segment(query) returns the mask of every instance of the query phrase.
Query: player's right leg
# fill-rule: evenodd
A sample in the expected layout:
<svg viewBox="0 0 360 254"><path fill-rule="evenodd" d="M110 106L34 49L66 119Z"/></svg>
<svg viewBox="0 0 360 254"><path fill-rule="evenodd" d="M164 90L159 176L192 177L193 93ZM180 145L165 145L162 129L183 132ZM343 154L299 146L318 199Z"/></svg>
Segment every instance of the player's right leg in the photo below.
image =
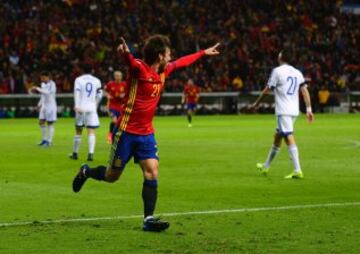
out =
<svg viewBox="0 0 360 254"><path fill-rule="evenodd" d="M187 115L188 123L188 127L192 127L192 115L193 113L190 105L188 103Z"/></svg>
<svg viewBox="0 0 360 254"><path fill-rule="evenodd" d="M269 152L266 160L265 163L257 163L257 165L256 166L260 173L261 174L265 176L269 173L269 170L271 163L278 153L279 153L281 145L282 137L281 133L277 132L276 132L274 136L274 139L273 144Z"/></svg>
<svg viewBox="0 0 360 254"><path fill-rule="evenodd" d="M75 128L75 133L73 141L73 149L72 154L69 155L69 158L75 160L79 159L78 158L78 153L80 146L81 142L81 138L83 127L77 125Z"/></svg>
<svg viewBox="0 0 360 254"><path fill-rule="evenodd" d="M41 142L38 143L39 146L42 146L46 144L46 127L45 123L46 121L45 110L42 108L41 107L39 114L39 125L41 133Z"/></svg>
<svg viewBox="0 0 360 254"><path fill-rule="evenodd" d="M129 135L120 131L115 134L114 141L110 151L109 165L107 166L101 165L95 168L91 168L86 164L82 165L79 171L75 177L73 181L73 192L79 192L87 179L91 178L99 181L103 181L111 183L117 181L121 175L124 169L126 164L132 156L132 151L133 141Z"/></svg>

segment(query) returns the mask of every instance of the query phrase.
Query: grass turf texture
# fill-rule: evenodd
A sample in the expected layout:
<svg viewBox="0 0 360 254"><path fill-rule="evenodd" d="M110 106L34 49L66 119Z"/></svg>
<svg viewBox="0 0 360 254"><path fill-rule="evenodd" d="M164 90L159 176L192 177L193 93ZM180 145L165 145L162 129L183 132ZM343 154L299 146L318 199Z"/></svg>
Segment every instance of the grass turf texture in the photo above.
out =
<svg viewBox="0 0 360 254"><path fill-rule="evenodd" d="M273 163L268 177L259 177L254 164L264 161L271 144L275 121L274 116L251 115L247 116L228 116L194 117L194 128L187 128L186 117L157 117L155 123L160 154L160 180L157 213L200 211L245 208L350 202L360 202L360 120L359 115L317 115L315 123L309 126L302 115L298 120L295 127L301 162L305 180L284 180L283 176L291 172L292 168L285 145ZM36 223L24 226L0 227L0 253L289 253L360 253L360 205L289 210L267 211L204 215L191 215L167 217L171 224L170 229L162 234L141 232L141 218L115 220L42 224ZM73 119L60 119L56 125L54 147L42 148L36 146L40 136L35 119L0 120L0 223L114 216L141 215L143 210L141 197L142 177L139 167L130 162L120 180L113 185L89 180L78 195L71 192L71 182L81 163L85 162L87 153L87 139L84 135L78 162L66 158L72 147ZM109 145L105 143L108 119L104 118L98 131L95 159L90 165L104 164L108 159Z"/></svg>

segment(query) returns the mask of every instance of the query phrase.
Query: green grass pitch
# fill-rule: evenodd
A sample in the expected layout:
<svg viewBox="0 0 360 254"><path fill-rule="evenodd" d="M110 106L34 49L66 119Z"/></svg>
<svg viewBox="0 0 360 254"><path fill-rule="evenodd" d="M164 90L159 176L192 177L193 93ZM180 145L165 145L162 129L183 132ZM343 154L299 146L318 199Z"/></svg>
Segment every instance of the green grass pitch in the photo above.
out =
<svg viewBox="0 0 360 254"><path fill-rule="evenodd" d="M157 214L178 213L163 217L172 224L168 231L161 233L146 233L141 231L142 218L129 216L142 214L142 202L141 198L142 176L138 166L130 162L120 180L112 184L88 181L80 193L72 193L71 182L80 165L86 159L87 139L84 135L79 161L72 161L66 156L71 152L73 133L73 119L60 119L56 125L54 145L48 149L36 147L40 137L36 119L0 120L0 253L237 253L360 253L360 115L317 115L313 125L306 124L304 116L299 117L295 127L302 168L305 176L305 180L284 180L283 176L291 172L292 168L285 145L273 163L268 177L259 176L254 165L264 160L271 145L275 124L274 116L249 115L245 116L195 116L192 128L187 128L186 117L159 117L155 118L156 134L160 155L160 176ZM98 130L95 161L89 165L103 164L108 160L109 146L105 141L108 124L108 118L102 118L102 127ZM213 214L185 214L189 212L201 212L219 211ZM227 213L222 210L251 208L247 211L241 210ZM34 222L27 225L13 225L22 222ZM88 221L71 221L71 219L88 219ZM54 221L45 224L40 221ZM95 219L108 216L108 219Z"/></svg>

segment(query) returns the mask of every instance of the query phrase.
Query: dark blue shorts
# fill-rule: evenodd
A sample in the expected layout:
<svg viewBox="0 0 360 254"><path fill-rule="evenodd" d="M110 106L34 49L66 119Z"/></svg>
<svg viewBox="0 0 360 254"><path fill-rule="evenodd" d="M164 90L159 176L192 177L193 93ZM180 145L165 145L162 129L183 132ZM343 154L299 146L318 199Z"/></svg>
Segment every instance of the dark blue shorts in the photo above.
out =
<svg viewBox="0 0 360 254"><path fill-rule="evenodd" d="M196 103L187 103L187 110L192 110L196 109L197 105Z"/></svg>
<svg viewBox="0 0 360 254"><path fill-rule="evenodd" d="M120 112L114 109L109 109L110 115L112 117L114 117L119 118L121 114Z"/></svg>
<svg viewBox="0 0 360 254"><path fill-rule="evenodd" d="M112 169L121 170L123 169L129 160L133 157L136 164L139 161L153 158L159 160L157 149L157 145L154 134L144 135L140 135L128 133L127 132L117 131L114 137L110 156L109 165Z"/></svg>

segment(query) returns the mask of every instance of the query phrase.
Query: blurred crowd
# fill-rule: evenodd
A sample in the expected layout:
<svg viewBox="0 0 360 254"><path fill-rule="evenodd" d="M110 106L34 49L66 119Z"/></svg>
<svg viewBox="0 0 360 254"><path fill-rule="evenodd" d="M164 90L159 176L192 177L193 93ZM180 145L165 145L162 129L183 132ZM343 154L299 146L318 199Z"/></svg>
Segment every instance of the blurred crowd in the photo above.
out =
<svg viewBox="0 0 360 254"><path fill-rule="evenodd" d="M245 93L250 91L259 90L265 85L271 70L276 64L276 57L282 46L291 47L294 51L293 64L304 72L307 79L311 82L313 92L322 89L334 91L360 90L359 38L360 16L340 12L342 1L313 0L309 1L294 0L284 1L260 0L163 0L46 0L14 0L2 2L0 6L0 94L13 93L25 93L30 86L38 85L40 71L47 68L51 73L59 92L72 92L74 78L81 73L80 64L87 63L92 65L97 76L105 83L110 79L114 70L119 69L126 73L125 64L115 51L121 35L126 39L133 54L141 58L141 50L144 40L150 35L157 33L169 35L172 43L172 55L174 59L209 46L217 42L221 42L221 55L199 63L187 69L175 73L167 82L166 91L173 92L182 91L183 85L190 76L204 91L241 91Z"/></svg>

